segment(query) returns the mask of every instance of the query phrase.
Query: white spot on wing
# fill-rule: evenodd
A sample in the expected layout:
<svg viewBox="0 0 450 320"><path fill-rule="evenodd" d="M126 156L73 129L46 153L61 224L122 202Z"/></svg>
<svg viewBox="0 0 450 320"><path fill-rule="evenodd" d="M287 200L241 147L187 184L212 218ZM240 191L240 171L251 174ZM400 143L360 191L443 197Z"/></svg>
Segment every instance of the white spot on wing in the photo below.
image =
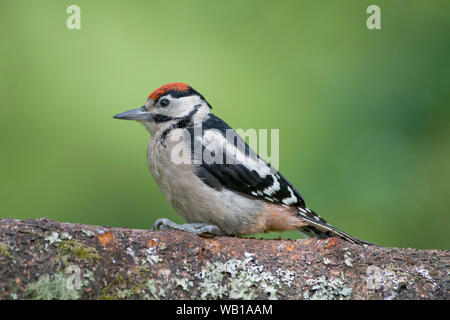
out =
<svg viewBox="0 0 450 320"><path fill-rule="evenodd" d="M280 184L278 180L275 175L272 174L273 181L274 181L272 185L263 190L263 191L266 195L270 196L276 192L280 190Z"/></svg>
<svg viewBox="0 0 450 320"><path fill-rule="evenodd" d="M299 215L303 217L308 217L302 212L298 212Z"/></svg>
<svg viewBox="0 0 450 320"><path fill-rule="evenodd" d="M288 186L287 188L291 195L290 197L286 198L283 199L282 202L283 203L287 205L290 205L297 202L298 200L296 196L294 194L292 189Z"/></svg>

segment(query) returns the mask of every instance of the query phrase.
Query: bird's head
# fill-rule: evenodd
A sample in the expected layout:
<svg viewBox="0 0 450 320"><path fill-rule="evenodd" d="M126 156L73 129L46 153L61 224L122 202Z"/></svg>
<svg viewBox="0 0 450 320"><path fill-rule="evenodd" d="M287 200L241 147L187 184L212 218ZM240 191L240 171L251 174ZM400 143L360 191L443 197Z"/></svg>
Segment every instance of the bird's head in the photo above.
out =
<svg viewBox="0 0 450 320"><path fill-rule="evenodd" d="M164 129L173 124L189 118L194 121L204 118L208 114L211 107L204 97L186 83L175 82L167 84L154 91L149 95L145 105L139 108L128 111L115 115L114 119L135 120L144 124L151 134L154 134L160 130Z"/></svg>

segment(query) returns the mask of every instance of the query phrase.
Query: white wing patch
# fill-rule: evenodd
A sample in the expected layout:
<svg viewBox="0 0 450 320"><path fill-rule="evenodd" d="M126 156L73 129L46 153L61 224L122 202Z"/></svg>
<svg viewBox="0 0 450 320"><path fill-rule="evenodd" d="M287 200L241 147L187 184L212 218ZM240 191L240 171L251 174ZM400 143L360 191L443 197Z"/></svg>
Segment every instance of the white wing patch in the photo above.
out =
<svg viewBox="0 0 450 320"><path fill-rule="evenodd" d="M234 191L253 196L262 200L283 205L287 207L296 206L304 207L304 202L300 195L289 183L284 177L269 164L257 156L231 128L219 131L215 127L202 131L202 135L194 133L195 144L201 144L202 155L197 152L194 147L195 160L201 162L197 173L207 185L216 189L218 185ZM229 134L227 130L231 130L233 134Z"/></svg>
<svg viewBox="0 0 450 320"><path fill-rule="evenodd" d="M290 193L291 196L282 200L282 203L286 205L290 205L297 202L298 200L296 196L294 194L292 189L288 186L287 188Z"/></svg>
<svg viewBox="0 0 450 320"><path fill-rule="evenodd" d="M268 195L269 196L273 195L275 193L280 190L280 184L277 178L273 173L272 175L273 181L274 181L272 185L268 187L263 190L264 194Z"/></svg>
<svg viewBox="0 0 450 320"><path fill-rule="evenodd" d="M200 142L209 151L218 149L222 150L222 154L232 155L234 162L229 164L244 164L250 171L254 170L263 178L272 173L269 166L263 161L259 158L250 156L245 154L245 149L241 150L232 143L228 142L226 138L219 131L210 129L204 131L203 136L195 136L196 140ZM230 157L226 157L227 160Z"/></svg>

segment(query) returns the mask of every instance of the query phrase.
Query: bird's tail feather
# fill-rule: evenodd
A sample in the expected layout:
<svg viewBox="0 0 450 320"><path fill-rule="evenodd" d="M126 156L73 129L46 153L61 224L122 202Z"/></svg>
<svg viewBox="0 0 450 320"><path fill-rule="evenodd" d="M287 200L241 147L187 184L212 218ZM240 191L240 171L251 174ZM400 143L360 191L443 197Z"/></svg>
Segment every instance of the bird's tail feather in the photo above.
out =
<svg viewBox="0 0 450 320"><path fill-rule="evenodd" d="M299 231L309 237L316 237L321 239L325 239L331 237L338 237L352 243L363 245L363 244L370 245L375 245L375 244L359 239L340 230L330 225L326 221L313 211L307 208L298 208L298 215L304 220L308 223L308 225L301 227Z"/></svg>

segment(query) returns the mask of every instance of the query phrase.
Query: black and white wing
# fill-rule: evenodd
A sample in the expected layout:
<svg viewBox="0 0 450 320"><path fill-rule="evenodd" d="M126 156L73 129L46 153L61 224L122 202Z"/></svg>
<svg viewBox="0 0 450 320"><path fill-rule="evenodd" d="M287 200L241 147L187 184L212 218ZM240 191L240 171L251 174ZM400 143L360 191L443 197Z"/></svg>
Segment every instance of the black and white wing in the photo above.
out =
<svg viewBox="0 0 450 320"><path fill-rule="evenodd" d="M205 184L219 191L225 188L246 196L297 209L297 214L309 224L298 230L309 236L323 238L337 236L353 243L366 244L371 244L354 237L332 226L314 212L306 207L305 203L300 194L285 177L257 155L233 129L220 119L211 114L203 123L200 132L193 127L189 128L191 136L191 149L195 163L195 173ZM199 160L196 150L201 152ZM205 159L204 156L210 154L209 158Z"/></svg>
<svg viewBox="0 0 450 320"><path fill-rule="evenodd" d="M298 216L308 222L307 226L302 227L301 232L309 236L323 238L337 236L353 243L366 244L371 244L354 237L332 226L317 214L308 208L300 194L284 176L256 154L235 131L220 119L211 114L204 122L200 132L195 132L194 127L189 128L191 136L191 152L195 155L195 148L201 151L201 157L209 154L211 159L198 159L194 169L196 174L205 184L219 191L225 188L246 196L289 207L296 207Z"/></svg>
<svg viewBox="0 0 450 320"><path fill-rule="evenodd" d="M288 180L269 164L258 156L233 129L220 119L211 114L208 119L202 123L202 134L197 133L197 136L192 128L191 136L194 150L197 143L197 150L202 150L202 155L209 154L215 160L209 161L204 158L195 167L195 171L198 177L205 183L211 187L219 190L226 188L247 196L290 207L305 207L304 201L300 194L292 185Z"/></svg>

